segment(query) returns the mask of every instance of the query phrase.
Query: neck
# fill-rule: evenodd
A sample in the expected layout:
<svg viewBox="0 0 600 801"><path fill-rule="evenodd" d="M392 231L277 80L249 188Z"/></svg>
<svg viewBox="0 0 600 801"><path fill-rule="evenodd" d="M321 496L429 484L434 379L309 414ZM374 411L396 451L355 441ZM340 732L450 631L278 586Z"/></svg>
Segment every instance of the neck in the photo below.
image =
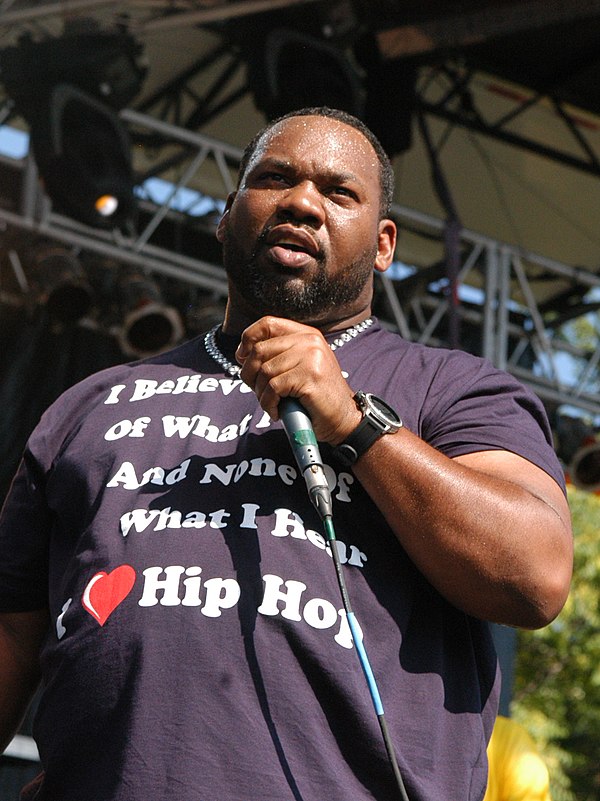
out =
<svg viewBox="0 0 600 801"><path fill-rule="evenodd" d="M234 356L228 357L221 349L217 340L217 335L220 327L218 323L204 335L204 345L207 352L222 368L224 371L232 376L239 377L241 369L240 366L233 361ZM347 327L341 331L336 335L335 331L330 332L329 347L333 352L343 347L350 342L373 324L373 318L369 317L356 323L352 326ZM223 332L221 332L221 340L223 337Z"/></svg>
<svg viewBox="0 0 600 801"><path fill-rule="evenodd" d="M299 323L316 328L325 334L344 330L361 322L371 316L370 304L350 315L336 316L329 316L325 319L307 320L295 320ZM240 336L245 329L264 315L248 315L228 303L225 314L222 330L225 334L233 336ZM274 315L278 316L285 316L291 319L296 319L287 315Z"/></svg>

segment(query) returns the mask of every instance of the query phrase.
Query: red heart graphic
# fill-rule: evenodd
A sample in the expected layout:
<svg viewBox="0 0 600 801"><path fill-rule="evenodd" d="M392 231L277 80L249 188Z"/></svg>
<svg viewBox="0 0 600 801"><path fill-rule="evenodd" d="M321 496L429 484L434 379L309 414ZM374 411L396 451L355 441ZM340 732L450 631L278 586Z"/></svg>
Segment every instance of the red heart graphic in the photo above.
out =
<svg viewBox="0 0 600 801"><path fill-rule="evenodd" d="M125 564L116 568L109 574L103 571L94 575L85 588L82 598L83 606L98 622L102 626L115 609L129 594L134 584L136 577L135 570L129 565Z"/></svg>

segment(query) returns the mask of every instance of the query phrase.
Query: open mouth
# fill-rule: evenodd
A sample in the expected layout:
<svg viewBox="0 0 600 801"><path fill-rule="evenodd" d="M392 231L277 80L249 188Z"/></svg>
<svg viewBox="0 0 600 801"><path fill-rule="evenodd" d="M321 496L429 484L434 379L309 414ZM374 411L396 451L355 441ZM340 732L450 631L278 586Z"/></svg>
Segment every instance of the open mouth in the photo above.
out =
<svg viewBox="0 0 600 801"><path fill-rule="evenodd" d="M320 252L318 245L311 235L302 229L291 228L287 226L278 226L270 231L266 237L269 253L273 260L286 267L298 269L303 267L319 258Z"/></svg>
<svg viewBox="0 0 600 801"><path fill-rule="evenodd" d="M305 250L295 245L288 243L280 243L270 246L269 252L273 260L286 267L298 269L304 267L310 263L314 262L314 256L309 253Z"/></svg>

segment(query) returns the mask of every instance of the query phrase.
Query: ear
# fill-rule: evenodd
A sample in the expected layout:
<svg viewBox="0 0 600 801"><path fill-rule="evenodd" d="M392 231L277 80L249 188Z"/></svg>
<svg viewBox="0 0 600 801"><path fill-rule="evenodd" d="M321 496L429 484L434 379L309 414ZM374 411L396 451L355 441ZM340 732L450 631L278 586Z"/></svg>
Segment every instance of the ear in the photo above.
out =
<svg viewBox="0 0 600 801"><path fill-rule="evenodd" d="M225 208L217 227L216 232L216 237L219 242L223 243L225 229L228 223L229 215L230 210L236 196L237 192L233 192L228 195Z"/></svg>
<svg viewBox="0 0 600 801"><path fill-rule="evenodd" d="M374 266L377 271L384 272L391 264L393 260L395 251L397 234L396 224L391 219L382 219L378 225L378 248Z"/></svg>

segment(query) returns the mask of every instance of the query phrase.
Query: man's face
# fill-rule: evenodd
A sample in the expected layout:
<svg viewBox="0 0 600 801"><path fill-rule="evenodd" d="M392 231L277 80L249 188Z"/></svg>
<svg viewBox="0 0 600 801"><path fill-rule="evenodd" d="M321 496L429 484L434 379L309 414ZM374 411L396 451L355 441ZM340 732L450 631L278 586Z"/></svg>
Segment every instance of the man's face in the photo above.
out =
<svg viewBox="0 0 600 801"><path fill-rule="evenodd" d="M223 246L223 258L230 282L230 301L242 315L250 319L269 313L307 322L325 322L345 319L368 308L371 297L373 268L386 269L390 259L389 226L379 220L380 189L378 159L370 143L355 128L329 118L312 116L292 118L281 123L264 138L251 159L238 192L230 198L217 235Z"/></svg>

